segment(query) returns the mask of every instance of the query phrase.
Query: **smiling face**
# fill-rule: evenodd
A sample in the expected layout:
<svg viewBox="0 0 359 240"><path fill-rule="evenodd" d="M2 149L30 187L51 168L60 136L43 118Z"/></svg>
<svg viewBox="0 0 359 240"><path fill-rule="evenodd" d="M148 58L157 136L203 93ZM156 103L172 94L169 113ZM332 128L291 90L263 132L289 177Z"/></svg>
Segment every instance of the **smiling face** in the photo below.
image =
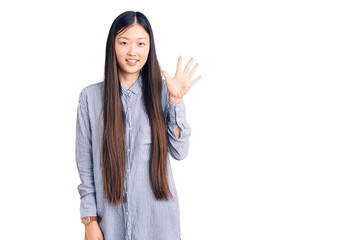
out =
<svg viewBox="0 0 359 240"><path fill-rule="evenodd" d="M115 43L115 47L116 57L119 69L121 75L135 74L139 74L140 71L145 64L147 60L150 48L150 39L149 35L142 26L136 23L135 25L129 27L124 31L116 35Z"/></svg>

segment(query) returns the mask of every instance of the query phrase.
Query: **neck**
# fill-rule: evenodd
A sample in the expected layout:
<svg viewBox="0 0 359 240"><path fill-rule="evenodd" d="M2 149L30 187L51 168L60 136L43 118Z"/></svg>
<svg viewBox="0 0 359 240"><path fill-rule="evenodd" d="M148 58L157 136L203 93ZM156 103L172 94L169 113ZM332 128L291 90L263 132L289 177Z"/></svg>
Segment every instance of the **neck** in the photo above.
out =
<svg viewBox="0 0 359 240"><path fill-rule="evenodd" d="M135 72L137 73L126 73L128 74L119 73L119 76L121 84L123 84L126 88L130 88L136 81L139 78L140 72Z"/></svg>

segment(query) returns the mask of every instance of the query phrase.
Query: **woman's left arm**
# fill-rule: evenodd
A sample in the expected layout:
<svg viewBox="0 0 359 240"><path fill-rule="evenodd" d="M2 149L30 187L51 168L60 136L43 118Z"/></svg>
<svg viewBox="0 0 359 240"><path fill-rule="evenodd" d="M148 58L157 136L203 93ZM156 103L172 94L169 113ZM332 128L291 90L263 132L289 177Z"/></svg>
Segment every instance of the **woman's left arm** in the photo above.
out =
<svg viewBox="0 0 359 240"><path fill-rule="evenodd" d="M179 160L183 160L187 156L189 147L189 139L191 132L191 127L187 121L186 116L185 105L183 99L179 104L172 103L167 99L167 110L166 118L168 138L169 142L168 143L168 150L170 154L174 159Z"/></svg>
<svg viewBox="0 0 359 240"><path fill-rule="evenodd" d="M163 86L165 89L166 108L165 113L167 128L169 143L168 149L171 156L177 160L181 160L187 157L189 145L189 137L191 133L191 128L186 119L186 112L183 97L188 91L201 77L200 75L192 81L190 80L194 74L197 67L198 67L198 63L196 63L193 69L189 73L189 69L193 61L192 57L182 73L182 57L180 56L178 60L177 68L175 76L172 79L167 72L163 70L161 72L165 77L165 81L163 81Z"/></svg>

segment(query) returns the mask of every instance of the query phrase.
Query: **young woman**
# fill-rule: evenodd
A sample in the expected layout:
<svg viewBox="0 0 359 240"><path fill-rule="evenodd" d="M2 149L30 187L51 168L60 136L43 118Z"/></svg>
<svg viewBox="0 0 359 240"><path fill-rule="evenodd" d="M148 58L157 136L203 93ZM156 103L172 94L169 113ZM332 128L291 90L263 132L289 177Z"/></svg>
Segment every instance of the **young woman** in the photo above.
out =
<svg viewBox="0 0 359 240"><path fill-rule="evenodd" d="M182 56L178 60L176 74L172 79L166 71L161 70L157 59L154 38L151 26L147 18L140 12L127 11L118 16L113 22L108 35L106 50L104 81L86 86L80 93L77 112L76 135L76 161L81 181L77 188L80 195L80 213L82 221L85 225L85 240L181 240L179 203L170 163L169 156L177 160L183 160L188 153L191 128L186 119L183 97L188 91L202 76L190 80L198 67L198 63L190 70L193 59L192 57L182 72ZM162 72L165 79L160 76Z"/></svg>

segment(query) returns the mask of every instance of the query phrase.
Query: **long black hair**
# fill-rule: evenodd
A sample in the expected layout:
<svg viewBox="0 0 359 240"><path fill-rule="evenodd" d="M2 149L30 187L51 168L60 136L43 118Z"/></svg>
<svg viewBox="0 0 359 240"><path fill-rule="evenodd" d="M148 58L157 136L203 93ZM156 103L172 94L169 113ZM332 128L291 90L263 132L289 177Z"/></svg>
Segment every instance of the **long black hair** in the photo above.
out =
<svg viewBox="0 0 359 240"><path fill-rule="evenodd" d="M169 197L174 200L169 188L167 168L167 134L166 127L162 105L162 81L159 63L157 59L154 38L151 26L148 20L142 12L126 11L119 15L113 22L107 37L104 79L103 110L103 133L101 157L105 197L113 204L120 204L123 200L123 192L124 190L126 153L125 144L125 116L121 99L121 88L115 49L115 43L116 35L122 32L130 26L137 24L141 25L150 36L150 48L148 57L146 62L142 69L143 85L142 89L145 108L150 121L152 140L150 169L149 167L152 189L156 199L164 199L168 200Z"/></svg>

